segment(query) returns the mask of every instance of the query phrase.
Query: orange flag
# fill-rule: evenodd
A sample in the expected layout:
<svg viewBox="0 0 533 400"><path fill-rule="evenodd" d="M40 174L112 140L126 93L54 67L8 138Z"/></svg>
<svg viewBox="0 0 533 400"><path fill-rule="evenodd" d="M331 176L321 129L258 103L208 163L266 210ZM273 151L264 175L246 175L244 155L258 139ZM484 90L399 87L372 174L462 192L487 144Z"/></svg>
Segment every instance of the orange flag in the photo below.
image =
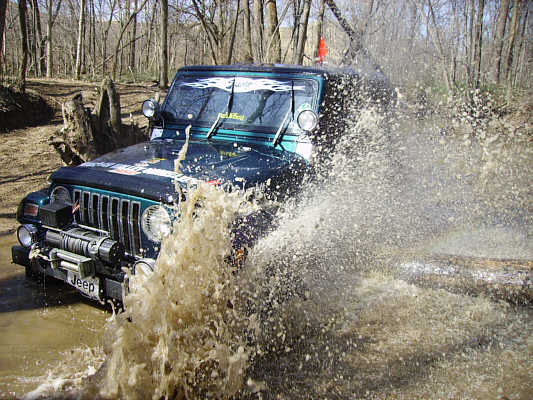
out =
<svg viewBox="0 0 533 400"><path fill-rule="evenodd" d="M318 50L318 62L321 63L323 62L326 55L328 51L327 50L324 39L322 36L320 38Z"/></svg>

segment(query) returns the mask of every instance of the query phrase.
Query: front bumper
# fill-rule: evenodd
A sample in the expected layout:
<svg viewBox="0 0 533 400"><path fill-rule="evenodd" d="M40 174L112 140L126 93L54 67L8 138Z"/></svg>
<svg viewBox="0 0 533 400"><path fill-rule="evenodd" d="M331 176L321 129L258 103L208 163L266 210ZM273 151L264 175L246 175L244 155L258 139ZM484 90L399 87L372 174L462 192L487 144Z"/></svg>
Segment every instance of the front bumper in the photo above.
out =
<svg viewBox="0 0 533 400"><path fill-rule="evenodd" d="M53 268L49 262L40 258L29 259L30 249L17 245L12 247L12 259L13 263L20 265L37 273L41 273L63 281L78 289L82 294L86 295L83 290L83 280L80 278L81 288L76 286L69 281L69 274L67 270L59 267ZM93 279L97 279L99 283L99 291L93 296L86 296L104 302L107 298L122 302L123 288L123 276L114 279L98 274Z"/></svg>

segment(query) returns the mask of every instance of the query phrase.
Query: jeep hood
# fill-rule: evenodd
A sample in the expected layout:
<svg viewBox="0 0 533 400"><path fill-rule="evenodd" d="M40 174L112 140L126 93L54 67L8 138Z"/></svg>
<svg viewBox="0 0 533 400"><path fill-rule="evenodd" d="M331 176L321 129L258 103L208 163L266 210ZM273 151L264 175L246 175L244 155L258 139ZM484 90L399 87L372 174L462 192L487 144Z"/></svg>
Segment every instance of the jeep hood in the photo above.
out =
<svg viewBox="0 0 533 400"><path fill-rule="evenodd" d="M251 187L271 179L280 179L293 168L299 169L304 163L303 159L298 155L266 146L252 145L238 145L234 143L199 140L193 140L189 142L185 158L181 163L180 170L176 173L174 164L185 142L181 140L170 140L166 139L137 144L105 155L75 167L63 167L51 175L52 182L91 187L118 192L164 202L171 202L177 199L175 181L184 190L198 182L202 181L217 185L229 183L242 188Z"/></svg>

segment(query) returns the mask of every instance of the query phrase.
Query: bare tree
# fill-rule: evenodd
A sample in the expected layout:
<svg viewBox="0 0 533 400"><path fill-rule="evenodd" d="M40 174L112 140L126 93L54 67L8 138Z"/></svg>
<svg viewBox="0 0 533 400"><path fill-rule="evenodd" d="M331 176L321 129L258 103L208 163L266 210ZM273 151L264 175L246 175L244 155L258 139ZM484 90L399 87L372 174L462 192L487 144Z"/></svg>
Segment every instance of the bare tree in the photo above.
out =
<svg viewBox="0 0 533 400"><path fill-rule="evenodd" d="M251 34L250 17L250 13L249 0L243 0L243 28L245 52L245 56L244 58L246 62L253 62L253 56L252 43Z"/></svg>
<svg viewBox="0 0 533 400"><path fill-rule="evenodd" d="M6 20L7 4L7 0L0 0L0 69L2 66L2 61L4 54L3 55L4 41L4 31Z"/></svg>
<svg viewBox="0 0 533 400"><path fill-rule="evenodd" d="M320 0L319 13L318 11L317 24L316 34L315 47L315 58L318 58L318 49L320 44L320 40L323 35L324 16L325 12L325 0Z"/></svg>
<svg viewBox="0 0 533 400"><path fill-rule="evenodd" d="M106 64L107 54L107 44L109 32L111 28L116 5L118 0L109 0L108 4L110 9L109 14L109 18L105 29L103 33L102 44L102 75L105 75L107 68L106 69L107 63Z"/></svg>
<svg viewBox="0 0 533 400"><path fill-rule="evenodd" d="M348 47L345 51L341 63L345 64L354 62L360 54L367 61L371 67L377 71L382 71L382 68L373 60L368 51L362 44L363 31L357 28L353 28L344 17L333 0L324 0L336 18L343 30L348 35L349 41Z"/></svg>
<svg viewBox="0 0 533 400"><path fill-rule="evenodd" d="M147 28L147 41L145 53L145 62L146 66L150 66L150 53L152 42L152 36L153 26L157 9L157 1L153 1L152 9L150 14L149 21Z"/></svg>
<svg viewBox="0 0 533 400"><path fill-rule="evenodd" d="M235 14L232 32L230 39L230 41L227 59L226 63L231 65L231 61L233 56L233 51L235 39L236 38L237 26L240 8L240 0L237 0Z"/></svg>
<svg viewBox="0 0 533 400"><path fill-rule="evenodd" d="M493 82L498 84L500 81L500 75L502 63L502 57L503 41L505 33L506 25L510 0L502 0L500 4L497 22L496 25L494 45L494 56L492 62L491 75L491 79Z"/></svg>
<svg viewBox="0 0 533 400"><path fill-rule="evenodd" d="M303 5L302 14L301 18L299 22L297 48L296 53L294 56L294 62L297 64L302 64L303 62L305 48L305 44L307 39L307 30L310 12L311 0L303 0Z"/></svg>
<svg viewBox="0 0 533 400"><path fill-rule="evenodd" d="M115 81L117 72L119 57L119 52L121 48L122 39L131 22L144 7L148 0L143 0L142 4L132 13L129 16L127 20L123 25L120 31L118 39L116 43L114 52L113 71L112 76ZM160 0L163 1L168 1L166 0Z"/></svg>
<svg viewBox="0 0 533 400"><path fill-rule="evenodd" d="M136 70L136 45L137 39L136 41L137 31L137 16L136 14L133 18L132 23L132 37L130 43L130 57L129 55L130 62L129 67L132 72ZM134 0L134 9L137 9L138 5L138 0Z"/></svg>
<svg viewBox="0 0 533 400"><path fill-rule="evenodd" d="M36 72L38 76L42 75L45 69L44 43L41 26L41 19L40 14L39 5L37 0L32 0L31 5L32 9L33 23L34 28L33 31L33 50L35 61Z"/></svg>
<svg viewBox="0 0 533 400"><path fill-rule="evenodd" d="M281 44L280 35L278 27L278 21L276 1L274 0L266 0L265 8L266 14L266 34L268 39L267 46L267 62L277 63L281 63Z"/></svg>
<svg viewBox="0 0 533 400"><path fill-rule="evenodd" d="M449 56L444 46L443 40L440 33L439 29L437 25L433 4L431 0L427 0L428 10L428 15L422 13L425 20L425 23L429 32L433 42L438 52L439 56L443 62L443 73L447 89L450 90L454 87L454 84L448 62Z"/></svg>
<svg viewBox="0 0 533 400"><path fill-rule="evenodd" d="M253 9L254 25L253 33L254 31L255 50L254 59L256 62L260 62L264 60L263 41L264 24L263 9L263 0L253 0Z"/></svg>
<svg viewBox="0 0 533 400"><path fill-rule="evenodd" d="M86 0L80 0L80 11L78 31L77 44L76 56L75 73L75 79L78 80L80 79L82 60L82 55L84 43L84 37L86 18Z"/></svg>
<svg viewBox="0 0 533 400"><path fill-rule="evenodd" d="M202 26L205 33L211 56L213 64L218 64L218 58L220 42L219 29L211 20L208 20L205 9L206 9L204 2L201 8L197 1L198 0L191 0L196 14Z"/></svg>
<svg viewBox="0 0 533 400"><path fill-rule="evenodd" d="M168 28L168 0L160 0L161 13L160 28L160 47L160 65L159 84L159 88L166 89L168 85L168 48L167 44Z"/></svg>
<svg viewBox="0 0 533 400"><path fill-rule="evenodd" d="M478 0L478 6L477 15L474 32L473 62L473 68L474 70L473 75L474 79L473 83L475 88L479 88L480 84L481 74L481 69L483 37L483 21L485 1L483 0Z"/></svg>
<svg viewBox="0 0 533 400"><path fill-rule="evenodd" d="M25 91L26 77L28 58L28 51L27 28L27 7L26 0L19 0L18 4L19 16L19 21L21 32L20 41L21 49L21 56L18 80L17 84L22 93Z"/></svg>
<svg viewBox="0 0 533 400"><path fill-rule="evenodd" d="M509 83L512 81L512 68L514 56L515 45L520 23L521 11L521 0L514 0L513 3L512 14L511 29L509 41L509 47L507 55L506 68L506 78Z"/></svg>

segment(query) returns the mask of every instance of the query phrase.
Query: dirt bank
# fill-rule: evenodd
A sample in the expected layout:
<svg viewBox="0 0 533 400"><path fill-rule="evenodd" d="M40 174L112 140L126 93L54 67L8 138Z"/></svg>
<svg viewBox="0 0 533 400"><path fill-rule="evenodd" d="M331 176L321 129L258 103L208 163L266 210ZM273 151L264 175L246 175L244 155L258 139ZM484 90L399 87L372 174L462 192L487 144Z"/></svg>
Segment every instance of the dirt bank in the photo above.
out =
<svg viewBox="0 0 533 400"><path fill-rule="evenodd" d="M62 165L58 155L48 143L49 137L62 126L61 104L77 93L83 92L84 97L90 101L95 94L98 83L89 83L65 80L30 80L27 84L28 93L34 93L29 96L31 101L22 101L14 99L23 107L19 110L16 105L10 105L11 109L10 117L4 116L7 122L3 125L0 117L0 126L15 126L21 123L22 115L32 122L26 124L26 128L14 129L1 133L0 148L0 235L9 234L16 229L17 223L15 219L17 206L22 197L27 193L45 186L49 175ZM122 114L123 121L127 122L131 118L141 125L147 121L142 116L140 110L143 101L154 94L157 89L146 85L124 85L118 84L117 88L121 96ZM40 95L46 102L42 101L36 94Z"/></svg>

